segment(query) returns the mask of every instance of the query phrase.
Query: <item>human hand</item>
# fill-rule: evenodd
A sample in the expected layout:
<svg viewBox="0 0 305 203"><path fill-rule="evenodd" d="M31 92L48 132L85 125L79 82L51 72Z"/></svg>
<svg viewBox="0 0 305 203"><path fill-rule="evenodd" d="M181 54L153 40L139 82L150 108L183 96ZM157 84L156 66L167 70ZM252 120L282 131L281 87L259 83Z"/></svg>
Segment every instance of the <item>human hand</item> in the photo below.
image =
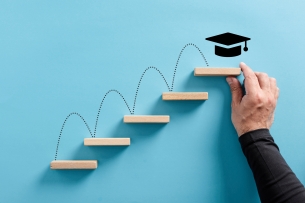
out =
<svg viewBox="0 0 305 203"><path fill-rule="evenodd" d="M274 119L274 113L278 97L279 97L279 89L276 84L276 79L270 77L265 73L253 72L253 70L244 63L240 63L240 67L243 73L245 79L244 84L246 93L244 96L241 86L240 82L235 77L229 76L226 79L230 87L231 92L232 96L232 101L231 105L232 109L231 119L239 137L244 134L250 131L258 129L265 128L270 129Z"/></svg>

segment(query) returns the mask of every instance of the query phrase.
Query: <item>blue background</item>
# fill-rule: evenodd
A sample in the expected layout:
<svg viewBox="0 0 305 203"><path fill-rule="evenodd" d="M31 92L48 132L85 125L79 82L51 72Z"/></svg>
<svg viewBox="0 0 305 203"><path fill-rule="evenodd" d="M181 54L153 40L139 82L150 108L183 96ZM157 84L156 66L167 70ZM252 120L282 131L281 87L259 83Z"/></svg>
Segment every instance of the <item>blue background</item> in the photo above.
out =
<svg viewBox="0 0 305 203"><path fill-rule="evenodd" d="M211 67L237 67L240 61L244 61L256 71L263 71L276 78L281 91L274 122L271 131L285 159L301 181L305 183L304 113L305 75L304 63L305 41L304 1L299 0L289 1L226 1L220 0L198 1L95 1L91 0L81 1L62 0L44 1L11 1L1 0L0 5L0 148L1 167L0 202L212 202L257 203L259 199L251 172L240 148L236 133L230 121L230 93L224 77L193 77L193 68L207 66L195 47L187 46L179 62L173 91L209 91L209 100L202 102L166 102L161 99L162 92L168 91L166 84L156 71L148 70L142 81L137 100L135 114L169 114L172 120L167 125L139 125L123 124L122 117L130 113L118 94L110 93L103 104L96 137L131 137L130 147L83 147L83 138L91 136L83 123L77 116L70 117L64 129L59 148L58 159L98 159L98 169L91 171L55 171L48 168L54 157L59 131L66 116L71 112L78 112L84 117L93 131L99 105L105 93L110 89L118 89L132 106L137 85L145 68L152 66L159 68L170 84L179 53L185 44L194 43L201 49ZM223 58L214 55L214 44L204 39L224 32L231 32L252 38L248 43L249 51L237 57Z"/></svg>

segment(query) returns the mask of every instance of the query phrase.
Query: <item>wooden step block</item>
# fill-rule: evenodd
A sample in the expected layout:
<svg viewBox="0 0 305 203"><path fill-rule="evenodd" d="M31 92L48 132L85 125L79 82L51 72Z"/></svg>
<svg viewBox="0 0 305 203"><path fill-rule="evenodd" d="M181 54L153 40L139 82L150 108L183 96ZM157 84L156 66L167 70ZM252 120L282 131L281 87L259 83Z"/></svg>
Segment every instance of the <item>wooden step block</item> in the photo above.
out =
<svg viewBox="0 0 305 203"><path fill-rule="evenodd" d="M130 144L130 138L85 138L84 141L84 145L87 146L129 146Z"/></svg>
<svg viewBox="0 0 305 203"><path fill-rule="evenodd" d="M162 99L165 100L207 100L208 98L208 93L206 92L164 92L162 95Z"/></svg>
<svg viewBox="0 0 305 203"><path fill-rule="evenodd" d="M195 68L194 71L194 75L197 76L237 76L241 74L241 68Z"/></svg>
<svg viewBox="0 0 305 203"><path fill-rule="evenodd" d="M50 167L52 169L96 169L98 165L97 162L97 160L56 160L51 162Z"/></svg>
<svg viewBox="0 0 305 203"><path fill-rule="evenodd" d="M124 118L124 123L168 123L170 120L170 116L168 115L125 115Z"/></svg>

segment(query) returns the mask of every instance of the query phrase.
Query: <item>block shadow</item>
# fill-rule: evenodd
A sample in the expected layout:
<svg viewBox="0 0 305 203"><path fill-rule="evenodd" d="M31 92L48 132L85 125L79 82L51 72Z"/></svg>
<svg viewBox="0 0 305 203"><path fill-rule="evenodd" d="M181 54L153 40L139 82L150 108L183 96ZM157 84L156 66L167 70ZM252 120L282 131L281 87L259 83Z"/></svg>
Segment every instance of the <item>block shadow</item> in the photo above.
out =
<svg viewBox="0 0 305 203"><path fill-rule="evenodd" d="M161 115L184 114L182 115L189 114L190 114L200 107L200 106L204 104L205 102L204 100L192 101L166 101L162 100L162 96L159 96L161 97L157 99L153 107L150 112L152 114Z"/></svg>
<svg viewBox="0 0 305 203"><path fill-rule="evenodd" d="M147 142L156 138L160 131L165 128L167 124L156 124L132 123L124 123L121 119L117 124L116 126L110 134L113 135L110 137L123 137L130 138L131 140L131 146L128 147L131 147L136 143Z"/></svg>
<svg viewBox="0 0 305 203"><path fill-rule="evenodd" d="M88 178L89 176L93 174L96 169L94 170L54 170L50 169L50 165L48 165L44 170L41 175L39 181L39 186L52 185L56 184L67 185L71 185L78 184L82 182Z"/></svg>

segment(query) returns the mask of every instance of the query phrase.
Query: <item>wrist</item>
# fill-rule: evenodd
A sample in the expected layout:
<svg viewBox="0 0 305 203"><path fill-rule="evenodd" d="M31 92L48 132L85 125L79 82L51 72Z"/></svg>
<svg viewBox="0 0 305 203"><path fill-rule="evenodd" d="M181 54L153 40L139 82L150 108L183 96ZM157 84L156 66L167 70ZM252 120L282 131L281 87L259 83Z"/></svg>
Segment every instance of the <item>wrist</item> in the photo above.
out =
<svg viewBox="0 0 305 203"><path fill-rule="evenodd" d="M246 134L258 131L264 130L268 130L269 132L269 128L265 127L258 127L256 128L249 128L249 129L238 132L238 137L240 137Z"/></svg>
<svg viewBox="0 0 305 203"><path fill-rule="evenodd" d="M238 125L235 126L238 136L239 137L248 132L260 129L269 129L269 127L264 123L248 122L239 122Z"/></svg>

